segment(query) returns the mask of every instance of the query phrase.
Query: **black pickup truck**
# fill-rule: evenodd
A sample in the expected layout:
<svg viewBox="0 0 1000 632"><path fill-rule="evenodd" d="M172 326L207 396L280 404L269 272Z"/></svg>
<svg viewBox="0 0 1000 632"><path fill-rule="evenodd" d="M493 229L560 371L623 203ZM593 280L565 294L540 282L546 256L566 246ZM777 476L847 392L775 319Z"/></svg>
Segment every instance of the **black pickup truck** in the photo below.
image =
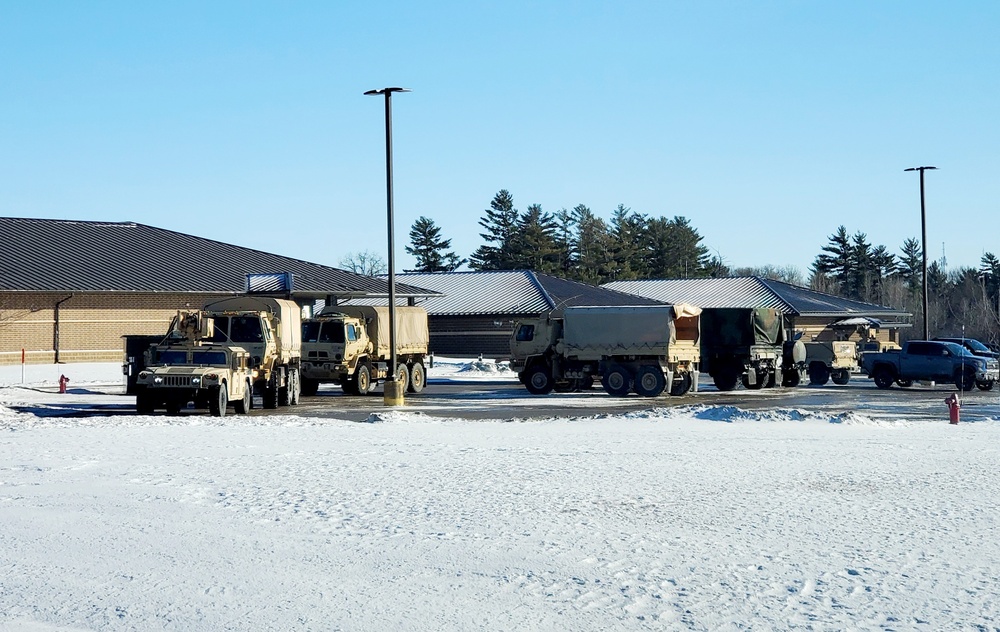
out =
<svg viewBox="0 0 1000 632"><path fill-rule="evenodd" d="M976 386L984 390L990 389L1000 376L1000 365L997 360L977 357L960 345L951 342L914 340L905 342L901 350L878 353L865 352L862 356L861 368L863 372L871 377L879 388L886 389L896 383L902 386L910 386L913 381L930 381L953 382L959 389L967 391Z"/></svg>

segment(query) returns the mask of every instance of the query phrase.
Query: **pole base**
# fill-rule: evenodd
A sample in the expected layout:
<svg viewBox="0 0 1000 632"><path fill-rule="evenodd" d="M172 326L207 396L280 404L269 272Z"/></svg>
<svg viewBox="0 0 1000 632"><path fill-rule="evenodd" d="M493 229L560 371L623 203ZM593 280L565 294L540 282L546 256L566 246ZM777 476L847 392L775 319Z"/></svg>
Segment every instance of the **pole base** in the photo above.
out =
<svg viewBox="0 0 1000 632"><path fill-rule="evenodd" d="M400 406L404 405L404 388L402 383L395 380L391 380L387 379L384 383L384 406Z"/></svg>

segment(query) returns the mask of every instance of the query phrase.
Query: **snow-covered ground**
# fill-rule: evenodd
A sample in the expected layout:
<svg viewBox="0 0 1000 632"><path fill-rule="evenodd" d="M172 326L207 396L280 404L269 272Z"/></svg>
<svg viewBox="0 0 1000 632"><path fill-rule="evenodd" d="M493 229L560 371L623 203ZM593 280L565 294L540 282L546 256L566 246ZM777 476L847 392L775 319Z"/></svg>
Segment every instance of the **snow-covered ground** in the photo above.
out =
<svg viewBox="0 0 1000 632"><path fill-rule="evenodd" d="M70 376L70 397L100 396L122 382L117 364L32 367L0 367L0 625L16 631L142 630L360 630L909 629L996 629L1000 626L997 468L1000 424L886 419L798 410L747 411L732 407L701 405L636 413L515 422L448 420L398 409L374 414L364 423L283 415L215 418L204 416L34 417L3 405L52 399L61 373ZM503 366L440 361L429 379L510 378Z"/></svg>

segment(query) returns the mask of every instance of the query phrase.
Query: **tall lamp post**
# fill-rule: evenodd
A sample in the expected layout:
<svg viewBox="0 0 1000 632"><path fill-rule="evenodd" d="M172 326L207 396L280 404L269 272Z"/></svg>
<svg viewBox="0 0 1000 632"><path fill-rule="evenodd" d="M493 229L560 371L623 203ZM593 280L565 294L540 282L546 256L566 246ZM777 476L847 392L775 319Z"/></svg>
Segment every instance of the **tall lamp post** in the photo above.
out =
<svg viewBox="0 0 1000 632"><path fill-rule="evenodd" d="M927 170L936 170L937 168L933 166L923 166L905 169L904 171L919 171L920 175L921 228L922 232L922 292L923 314L923 340L929 340L928 291L928 286L927 273L928 269L927 256L926 215L925 206L924 183L924 172Z"/></svg>
<svg viewBox="0 0 1000 632"><path fill-rule="evenodd" d="M390 359L389 374L384 384L384 404L388 406L402 405L404 385L396 379L397 359L395 303L394 237L392 171L391 97L394 92L409 92L409 89L397 87L388 87L381 89L375 89L364 92L364 95L384 95L385 110L386 148L387 229L388 235L389 333Z"/></svg>

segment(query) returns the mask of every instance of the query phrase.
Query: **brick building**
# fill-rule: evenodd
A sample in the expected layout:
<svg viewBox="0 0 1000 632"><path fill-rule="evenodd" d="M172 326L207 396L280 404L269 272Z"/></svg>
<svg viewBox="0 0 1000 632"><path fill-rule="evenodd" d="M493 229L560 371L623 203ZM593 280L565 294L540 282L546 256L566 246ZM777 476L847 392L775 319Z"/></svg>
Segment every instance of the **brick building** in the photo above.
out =
<svg viewBox="0 0 1000 632"><path fill-rule="evenodd" d="M136 223L115 223L13 218L0 218L0 233L4 238L0 256L0 364L29 363L120 361L123 355L123 335L163 335L179 309L198 308L208 300L244 293L247 273L290 273L293 281L290 296L308 309L317 298L332 302L360 296L388 297L386 280ZM435 295L425 290L397 282L396 294L406 300Z"/></svg>

